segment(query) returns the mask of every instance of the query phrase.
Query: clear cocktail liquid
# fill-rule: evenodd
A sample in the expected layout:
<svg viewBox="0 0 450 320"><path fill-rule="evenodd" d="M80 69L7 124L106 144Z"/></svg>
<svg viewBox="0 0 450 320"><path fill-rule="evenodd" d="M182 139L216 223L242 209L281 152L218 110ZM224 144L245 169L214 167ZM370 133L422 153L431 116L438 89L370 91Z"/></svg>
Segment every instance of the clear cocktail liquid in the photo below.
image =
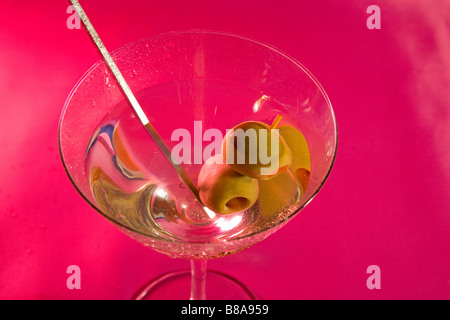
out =
<svg viewBox="0 0 450 320"><path fill-rule="evenodd" d="M135 116L127 101L123 101L101 120L93 134L86 152L86 172L98 207L108 217L126 227L154 239L192 243L202 243L215 242L245 236L279 223L297 209L301 193L289 171L277 180L260 183L260 196L255 205L245 211L227 215L218 214L203 207L179 178L174 169L158 148L143 126ZM200 170L205 160L204 150L211 151L215 141L207 132L218 128L224 137L227 130L244 121L260 121L270 124L277 115L283 116L283 120L291 125L297 125L282 105L264 94L228 82L209 79L196 79L191 81L169 83L150 87L135 94L151 123L171 150L182 142L185 147L180 155L185 161L182 166L195 184ZM172 135L177 130L185 135Z"/></svg>

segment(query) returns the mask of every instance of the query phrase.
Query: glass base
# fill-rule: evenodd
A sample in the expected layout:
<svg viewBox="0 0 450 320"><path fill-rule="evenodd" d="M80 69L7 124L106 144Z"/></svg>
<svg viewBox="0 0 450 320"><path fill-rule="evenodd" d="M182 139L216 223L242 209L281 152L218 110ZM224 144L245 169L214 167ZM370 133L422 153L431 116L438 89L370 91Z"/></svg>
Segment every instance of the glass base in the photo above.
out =
<svg viewBox="0 0 450 320"><path fill-rule="evenodd" d="M138 292L134 295L133 300L190 300L191 275L191 271L174 271L162 275L154 279L148 283ZM212 270L207 270L206 283L206 300L256 300L256 296L242 283L238 280L230 276L220 272Z"/></svg>

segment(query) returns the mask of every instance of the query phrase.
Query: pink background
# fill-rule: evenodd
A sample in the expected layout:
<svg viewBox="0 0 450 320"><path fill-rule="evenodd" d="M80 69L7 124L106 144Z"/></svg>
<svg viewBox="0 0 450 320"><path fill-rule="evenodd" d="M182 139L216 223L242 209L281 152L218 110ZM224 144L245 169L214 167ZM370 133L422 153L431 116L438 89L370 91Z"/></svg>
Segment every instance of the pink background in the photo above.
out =
<svg viewBox="0 0 450 320"><path fill-rule="evenodd" d="M108 48L113 50L126 43L161 32L183 29L203 28L237 33L270 43L302 62L321 82L333 103L339 126L339 148L335 167L324 188L305 210L280 231L246 251L209 263L210 268L226 272L242 280L263 299L450 299L450 19L449 1L330 1L208 0L176 1L172 0L140 1L83 0L82 5ZM188 262L170 259L133 241L93 211L77 193L64 172L58 153L57 130L59 115L64 102L74 84L99 57L84 31L67 29L66 24L68 3L64 1L24 1L2 0L2 17L0 26L0 299L128 299L147 281L167 271L188 267ZM376 3L381 9L381 30L368 30L366 7ZM81 290L68 290L66 268L77 264L81 269ZM368 290L366 268L377 264L381 270L381 289Z"/></svg>

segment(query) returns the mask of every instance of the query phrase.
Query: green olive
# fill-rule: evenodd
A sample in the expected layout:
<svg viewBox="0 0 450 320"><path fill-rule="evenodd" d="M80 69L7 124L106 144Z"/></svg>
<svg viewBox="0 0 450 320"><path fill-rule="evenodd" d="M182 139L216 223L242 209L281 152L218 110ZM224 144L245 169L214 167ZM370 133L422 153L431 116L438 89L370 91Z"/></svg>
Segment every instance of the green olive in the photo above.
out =
<svg viewBox="0 0 450 320"><path fill-rule="evenodd" d="M274 177L280 173L287 170L291 163L291 153L283 138L279 134L277 129L271 130L270 126L265 123L256 121L247 121L236 126L225 135L222 145L223 160L232 168L243 175L246 175L256 179L266 180Z"/></svg>
<svg viewBox="0 0 450 320"><path fill-rule="evenodd" d="M235 171L227 164L222 161L223 156L220 154L209 159L201 168L198 178L198 186L200 198L204 205L215 212L223 214L229 214L245 210L251 207L257 200L259 192L259 186L257 180L248 176L243 175Z"/></svg>

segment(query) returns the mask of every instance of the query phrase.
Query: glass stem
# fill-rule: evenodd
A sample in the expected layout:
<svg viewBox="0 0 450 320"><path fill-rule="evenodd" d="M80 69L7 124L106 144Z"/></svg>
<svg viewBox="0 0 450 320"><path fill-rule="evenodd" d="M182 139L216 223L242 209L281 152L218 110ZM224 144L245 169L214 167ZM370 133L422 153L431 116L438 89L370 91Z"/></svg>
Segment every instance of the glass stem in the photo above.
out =
<svg viewBox="0 0 450 320"><path fill-rule="evenodd" d="M190 300L206 300L206 278L207 260L190 260L191 272L191 287Z"/></svg>

